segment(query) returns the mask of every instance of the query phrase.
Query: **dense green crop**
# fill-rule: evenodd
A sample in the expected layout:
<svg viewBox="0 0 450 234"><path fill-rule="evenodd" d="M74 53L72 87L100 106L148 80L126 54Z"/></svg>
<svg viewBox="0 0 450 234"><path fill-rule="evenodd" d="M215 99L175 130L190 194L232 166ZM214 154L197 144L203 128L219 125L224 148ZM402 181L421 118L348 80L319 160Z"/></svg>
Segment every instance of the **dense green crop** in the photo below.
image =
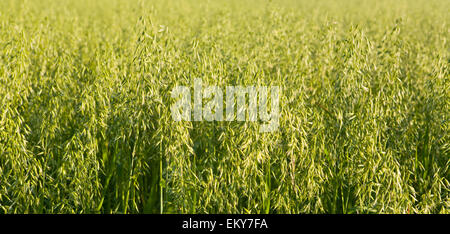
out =
<svg viewBox="0 0 450 234"><path fill-rule="evenodd" d="M301 1L180 0L158 1L110 0L2 0L0 8L0 213L450 213L450 143L449 18L450 2L445 0L388 1L384 0ZM278 85L281 89L279 131L260 134L257 122L203 122L173 121L169 108L174 102L170 91L177 85L191 86L197 76L206 85L225 87L229 85Z"/></svg>

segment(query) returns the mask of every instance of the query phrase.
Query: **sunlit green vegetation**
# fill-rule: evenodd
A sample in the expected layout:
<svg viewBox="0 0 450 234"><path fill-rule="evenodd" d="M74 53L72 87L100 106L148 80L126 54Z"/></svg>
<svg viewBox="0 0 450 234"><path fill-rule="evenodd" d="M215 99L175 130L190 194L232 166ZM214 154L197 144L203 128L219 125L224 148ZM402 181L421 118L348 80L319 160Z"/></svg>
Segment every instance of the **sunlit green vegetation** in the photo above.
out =
<svg viewBox="0 0 450 234"><path fill-rule="evenodd" d="M449 118L450 85L449 76L449 0L389 1L385 0L343 1L273 0L178 0L156 1L118 0L1 0L0 5L0 213L450 213L449 183L450 149ZM177 85L191 86L195 77L201 78L206 85L277 85L282 87L280 127L275 133L259 133L257 122L174 122L171 117L171 90Z"/></svg>

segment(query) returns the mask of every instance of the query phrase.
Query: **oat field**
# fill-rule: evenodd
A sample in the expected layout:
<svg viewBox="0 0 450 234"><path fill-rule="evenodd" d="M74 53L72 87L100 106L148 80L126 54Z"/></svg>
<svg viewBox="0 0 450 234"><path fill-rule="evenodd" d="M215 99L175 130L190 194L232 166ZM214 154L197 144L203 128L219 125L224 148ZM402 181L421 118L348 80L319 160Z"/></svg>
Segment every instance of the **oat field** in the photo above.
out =
<svg viewBox="0 0 450 234"><path fill-rule="evenodd" d="M450 1L444 0L334 0L160 0L1 0L0 5L0 213L345 213L450 213L450 126L450 78L449 73ZM239 121L173 121L170 108L175 101L170 92L177 85L192 87L195 78L202 78L204 85L229 86L275 85L281 87L279 127L277 131L260 133L259 122Z"/></svg>

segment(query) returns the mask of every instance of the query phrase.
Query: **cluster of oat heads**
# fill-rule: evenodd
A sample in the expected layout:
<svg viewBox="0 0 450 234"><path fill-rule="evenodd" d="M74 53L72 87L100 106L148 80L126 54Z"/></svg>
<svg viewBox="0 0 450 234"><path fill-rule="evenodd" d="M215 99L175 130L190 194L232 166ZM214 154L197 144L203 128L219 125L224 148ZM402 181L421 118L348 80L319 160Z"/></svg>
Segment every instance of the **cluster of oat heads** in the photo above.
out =
<svg viewBox="0 0 450 234"><path fill-rule="evenodd" d="M280 88L277 86L270 87L271 93L271 102L268 94L269 87L263 86L251 86L247 87L239 86L226 86L226 97L224 102L224 97L222 88L217 86L209 86L204 89L202 79L194 78L193 98L191 98L191 91L189 87L185 86L175 86L171 93L171 97L177 100L171 107L172 119L176 121L255 121L259 120L265 123L260 127L259 132L272 132L278 130L279 122L279 110ZM225 118L224 115L224 103L226 106ZM268 106L270 101L271 105L270 112ZM203 102L206 98L206 103ZM190 102L194 100L193 104Z"/></svg>
<svg viewBox="0 0 450 234"><path fill-rule="evenodd" d="M449 123L449 2L444 0L388 1L366 0L363 5L357 0L281 1L251 0L247 1L139 1L131 0L93 1L57 0L25 1L7 0L0 3L0 213L449 213ZM278 129L271 132L259 132L261 121L173 121L170 107L176 102L171 95L173 88L179 86L191 87L195 78L201 78L205 84L218 87L280 87Z"/></svg>

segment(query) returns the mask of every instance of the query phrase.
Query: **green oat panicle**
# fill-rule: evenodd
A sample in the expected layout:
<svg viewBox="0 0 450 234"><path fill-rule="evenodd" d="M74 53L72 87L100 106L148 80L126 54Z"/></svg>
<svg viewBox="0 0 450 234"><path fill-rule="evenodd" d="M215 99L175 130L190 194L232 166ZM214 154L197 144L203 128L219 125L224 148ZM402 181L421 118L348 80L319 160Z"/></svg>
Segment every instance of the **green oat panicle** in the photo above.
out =
<svg viewBox="0 0 450 234"><path fill-rule="evenodd" d="M212 1L190 0L149 1L127 0L96 1L80 0L2 0L0 7L0 213L413 213L450 213L450 175L449 103L450 97L449 64L449 1L440 0L390 1L385 0L301 1L287 0ZM204 85L229 86L276 85L281 87L279 129L273 132L260 134L258 122L205 122L172 121L170 109L172 104L171 91L177 85L192 87L194 78L202 78Z"/></svg>

